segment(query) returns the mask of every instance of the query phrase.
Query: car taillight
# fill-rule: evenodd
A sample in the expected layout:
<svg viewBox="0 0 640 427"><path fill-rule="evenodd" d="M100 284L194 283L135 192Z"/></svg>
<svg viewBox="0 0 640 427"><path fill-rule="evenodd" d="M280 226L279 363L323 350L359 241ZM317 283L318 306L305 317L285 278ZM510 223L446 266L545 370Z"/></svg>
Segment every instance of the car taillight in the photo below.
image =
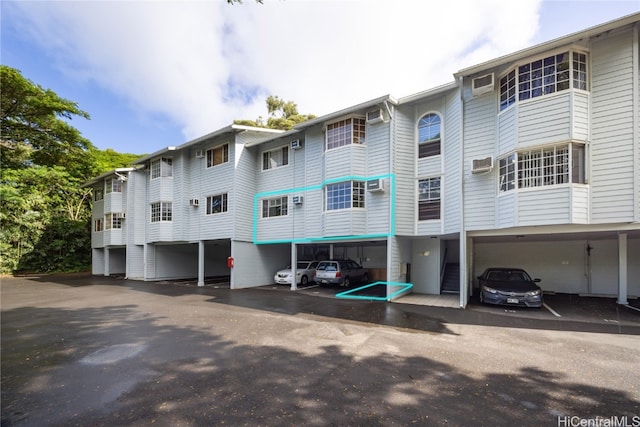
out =
<svg viewBox="0 0 640 427"><path fill-rule="evenodd" d="M341 276L341 272L336 272L335 276L336 278L340 278Z"/></svg>

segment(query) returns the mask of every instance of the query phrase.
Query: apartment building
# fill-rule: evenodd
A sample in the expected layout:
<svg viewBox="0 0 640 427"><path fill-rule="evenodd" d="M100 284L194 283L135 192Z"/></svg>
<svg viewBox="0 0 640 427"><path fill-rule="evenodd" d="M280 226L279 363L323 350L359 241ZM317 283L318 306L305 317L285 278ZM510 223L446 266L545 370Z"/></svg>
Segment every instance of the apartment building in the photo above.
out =
<svg viewBox="0 0 640 427"><path fill-rule="evenodd" d="M544 291L616 296L621 304L640 295L640 14L635 14L459 71L451 83L400 99L387 95L299 124L288 132L232 125L176 147L168 147L138 160L131 168L122 168L97 177L86 185L94 187L92 247L94 274L125 274L129 279L152 280L194 278L202 285L208 277L228 275L232 289L270 284L275 271L300 259L352 258L368 268L372 279L390 283L412 283L414 293L458 292L462 308L474 292L475 278L488 266L521 266L540 279Z"/></svg>

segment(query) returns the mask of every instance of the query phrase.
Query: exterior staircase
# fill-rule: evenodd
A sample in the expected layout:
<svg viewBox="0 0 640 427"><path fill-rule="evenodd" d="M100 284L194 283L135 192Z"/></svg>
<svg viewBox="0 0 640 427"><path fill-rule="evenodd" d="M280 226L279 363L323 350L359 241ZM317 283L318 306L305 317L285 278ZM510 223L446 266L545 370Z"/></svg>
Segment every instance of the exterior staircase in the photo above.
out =
<svg viewBox="0 0 640 427"><path fill-rule="evenodd" d="M441 294L459 294L460 282L460 267L459 263L446 263L441 285Z"/></svg>

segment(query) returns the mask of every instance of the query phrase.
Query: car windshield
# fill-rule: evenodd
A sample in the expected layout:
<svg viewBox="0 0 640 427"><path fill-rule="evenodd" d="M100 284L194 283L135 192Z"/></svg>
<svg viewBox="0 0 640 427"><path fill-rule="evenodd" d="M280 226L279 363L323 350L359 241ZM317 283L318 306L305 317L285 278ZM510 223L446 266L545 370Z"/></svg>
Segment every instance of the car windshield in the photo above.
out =
<svg viewBox="0 0 640 427"><path fill-rule="evenodd" d="M326 271L337 271L337 264L335 263L320 263L318 266L317 270Z"/></svg>
<svg viewBox="0 0 640 427"><path fill-rule="evenodd" d="M525 271L509 271L505 270L503 271L490 271L487 276L487 280L504 281L529 281L531 280Z"/></svg>

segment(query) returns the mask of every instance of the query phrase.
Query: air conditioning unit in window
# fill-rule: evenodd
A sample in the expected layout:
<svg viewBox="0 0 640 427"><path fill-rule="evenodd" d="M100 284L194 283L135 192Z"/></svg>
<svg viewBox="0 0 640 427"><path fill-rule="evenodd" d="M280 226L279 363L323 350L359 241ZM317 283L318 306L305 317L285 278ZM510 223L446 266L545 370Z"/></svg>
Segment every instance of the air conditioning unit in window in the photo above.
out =
<svg viewBox="0 0 640 427"><path fill-rule="evenodd" d="M486 75L475 78L472 81L472 94L474 97L490 92L494 91L494 75L495 74L491 73Z"/></svg>
<svg viewBox="0 0 640 427"><path fill-rule="evenodd" d="M126 219L126 213L124 212L120 212L122 213L118 213L114 215L116 217L114 218Z"/></svg>
<svg viewBox="0 0 640 427"><path fill-rule="evenodd" d="M382 109L378 109L376 110L367 112L366 115L366 122L369 124L374 124L379 123L384 121L384 117Z"/></svg>
<svg viewBox="0 0 640 427"><path fill-rule="evenodd" d="M372 192L380 192L384 191L384 187L383 180L381 179L372 179L374 180L369 180L366 185L367 191Z"/></svg>
<svg viewBox="0 0 640 427"><path fill-rule="evenodd" d="M199 199L195 198L189 200L189 205L191 206L198 207L199 205Z"/></svg>
<svg viewBox="0 0 640 427"><path fill-rule="evenodd" d="M196 158L203 158L204 156L204 151L202 150L196 150L195 155Z"/></svg>
<svg viewBox="0 0 640 427"><path fill-rule="evenodd" d="M472 173L475 174L489 172L493 169L493 157L488 157L481 159L474 159L472 162Z"/></svg>
<svg viewBox="0 0 640 427"><path fill-rule="evenodd" d="M291 141L290 145L292 149L298 149L302 148L302 142L298 139Z"/></svg>
<svg viewBox="0 0 640 427"><path fill-rule="evenodd" d="M297 205L301 205L303 202L303 196L293 196L292 199L293 204Z"/></svg>

